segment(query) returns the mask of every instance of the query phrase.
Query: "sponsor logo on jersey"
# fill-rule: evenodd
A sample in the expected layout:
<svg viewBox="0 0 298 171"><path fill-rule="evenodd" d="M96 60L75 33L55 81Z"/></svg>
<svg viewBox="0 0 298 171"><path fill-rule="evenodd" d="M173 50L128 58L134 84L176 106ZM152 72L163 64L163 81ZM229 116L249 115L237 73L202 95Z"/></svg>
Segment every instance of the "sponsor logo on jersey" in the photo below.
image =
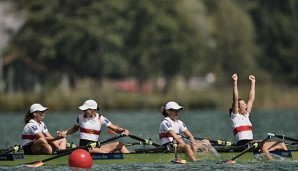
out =
<svg viewBox="0 0 298 171"><path fill-rule="evenodd" d="M33 125L31 126L34 131L38 130L37 126L35 125Z"/></svg>

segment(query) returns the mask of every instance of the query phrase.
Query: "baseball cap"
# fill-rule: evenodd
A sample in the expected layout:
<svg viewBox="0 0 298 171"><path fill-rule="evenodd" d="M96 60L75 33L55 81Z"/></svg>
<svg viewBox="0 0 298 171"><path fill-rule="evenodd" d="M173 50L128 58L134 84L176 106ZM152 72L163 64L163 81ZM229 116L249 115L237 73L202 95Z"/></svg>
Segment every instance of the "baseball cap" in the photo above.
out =
<svg viewBox="0 0 298 171"><path fill-rule="evenodd" d="M173 101L171 101L167 103L165 107L166 110L170 109L179 110L185 108L181 106L177 103Z"/></svg>
<svg viewBox="0 0 298 171"><path fill-rule="evenodd" d="M44 108L41 104L35 103L31 105L30 109L30 113L32 113L38 111L45 111L49 109L45 107Z"/></svg>
<svg viewBox="0 0 298 171"><path fill-rule="evenodd" d="M89 109L95 109L99 110L99 108L97 104L94 100L89 100L85 101L83 105L78 108L83 111Z"/></svg>

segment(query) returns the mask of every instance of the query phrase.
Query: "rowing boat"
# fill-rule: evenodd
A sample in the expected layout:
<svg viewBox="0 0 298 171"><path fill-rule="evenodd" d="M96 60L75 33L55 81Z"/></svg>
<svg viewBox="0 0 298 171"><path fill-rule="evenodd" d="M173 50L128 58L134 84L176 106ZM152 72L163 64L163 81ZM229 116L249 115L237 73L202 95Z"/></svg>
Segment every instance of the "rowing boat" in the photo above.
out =
<svg viewBox="0 0 298 171"><path fill-rule="evenodd" d="M171 161L174 157L174 153L168 152L163 152L158 148L147 148L137 149L133 152L128 154L115 153L103 154L92 154L93 164L109 164L132 163L166 163ZM9 165L19 165L30 162L34 161L43 160L56 155L25 155L21 152L17 152L15 153L11 153L0 157L0 166ZM227 160L235 156L240 153L243 149L242 147L224 146L214 147L219 152L219 156L213 154L200 152L196 154L200 159L205 160L222 161ZM271 152L278 158L290 160L298 161L298 145L288 145L289 151L277 151ZM246 153L242 156L237 159L237 162L251 162L260 160L265 161L260 152L256 150L253 150ZM67 165L69 154L58 159L52 160L47 162L47 165ZM183 153L179 154L179 158L187 160L186 156Z"/></svg>

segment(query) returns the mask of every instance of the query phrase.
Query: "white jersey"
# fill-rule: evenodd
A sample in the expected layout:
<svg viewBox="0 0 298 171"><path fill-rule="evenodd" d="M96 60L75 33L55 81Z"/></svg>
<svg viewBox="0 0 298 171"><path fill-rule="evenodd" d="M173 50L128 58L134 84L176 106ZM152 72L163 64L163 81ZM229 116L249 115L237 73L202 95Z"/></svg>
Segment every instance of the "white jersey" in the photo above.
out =
<svg viewBox="0 0 298 171"><path fill-rule="evenodd" d="M82 139L92 141L98 141L99 135L100 134L102 125L109 126L111 123L107 118L101 115L98 114L97 113L95 117L86 117L84 116L86 115L82 114L77 117L76 125L80 127L80 139Z"/></svg>
<svg viewBox="0 0 298 171"><path fill-rule="evenodd" d="M173 120L168 117L166 117L161 123L159 129L159 134L160 142L162 145L173 141L173 136L172 138L170 134L167 133L171 130L172 130L177 134L179 135L180 134L186 130L187 130L187 128L184 123L180 120L173 121Z"/></svg>
<svg viewBox="0 0 298 171"><path fill-rule="evenodd" d="M43 121L37 122L35 120L31 119L25 126L22 133L22 143L20 144L24 145L36 140L37 137L34 135L39 132L43 134L44 134L49 131L48 130L46 126Z"/></svg>
<svg viewBox="0 0 298 171"><path fill-rule="evenodd" d="M236 139L236 141L243 140L253 140L252 124L251 123L249 119L249 113L243 115L241 114L235 114L231 113L230 119L231 118L234 135Z"/></svg>

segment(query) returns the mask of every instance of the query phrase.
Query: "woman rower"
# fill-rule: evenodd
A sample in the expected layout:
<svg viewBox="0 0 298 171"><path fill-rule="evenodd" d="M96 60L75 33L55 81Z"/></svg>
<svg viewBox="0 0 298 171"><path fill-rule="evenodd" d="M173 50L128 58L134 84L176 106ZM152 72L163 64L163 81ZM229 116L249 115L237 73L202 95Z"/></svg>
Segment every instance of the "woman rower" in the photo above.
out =
<svg viewBox="0 0 298 171"><path fill-rule="evenodd" d="M237 145L242 146L240 145L245 145L250 142L253 142L253 138L252 125L249 118L252 108L255 97L255 84L256 80L254 75L249 75L249 79L251 82L250 87L250 91L248 97L247 103L242 99L238 99L238 90L237 83L238 77L236 73L235 72L232 76L233 82L233 102L232 107L230 110L230 118L231 118L234 135L237 141ZM261 152L263 152L268 160L274 159L269 155L271 150L272 151L279 149L283 150L287 150L287 148L284 142L266 142L262 144L261 145Z"/></svg>
<svg viewBox="0 0 298 171"><path fill-rule="evenodd" d="M22 143L23 149L25 154L51 154L56 150L61 150L66 149L66 144L67 142L65 137L61 133L57 133L57 136L54 138L49 132L44 122L42 121L45 117L45 111L49 109L47 108L42 106L41 104L36 103L32 105L31 106L29 110L25 115L24 122L25 120L26 125L23 130L22 135Z"/></svg>
<svg viewBox="0 0 298 171"><path fill-rule="evenodd" d="M173 143L178 143L177 148L177 152L185 152L188 157L191 161L195 161L198 160L195 155L195 152L198 151L198 147L203 147L203 145L210 145L210 144L209 140L204 140L200 141L195 139L192 134L181 120L178 119L179 113L184 108L177 103L173 101L169 101L161 110L162 114L166 117L164 119L161 123L159 129L159 136L161 145L170 147L170 149L173 149ZM189 138L190 144L187 143L181 138L180 134L183 133Z"/></svg>
<svg viewBox="0 0 298 171"><path fill-rule="evenodd" d="M107 118L102 115L101 115L96 112L100 109L99 108L97 104L94 100L86 100L83 105L78 108L84 112L84 113L79 115L76 120L76 123L70 128L66 131L61 132L66 135L68 134L72 134L80 130L80 146L84 146L88 145L88 143L98 142L100 131L101 133L101 128L103 125L114 131L119 134L122 134L126 136L130 133L129 132L128 130L115 125L110 122ZM114 142L112 143L106 144L99 147L93 148L88 151L91 153L112 153L116 151L120 151L122 153L129 153L128 149L125 146L125 145L120 142Z"/></svg>

